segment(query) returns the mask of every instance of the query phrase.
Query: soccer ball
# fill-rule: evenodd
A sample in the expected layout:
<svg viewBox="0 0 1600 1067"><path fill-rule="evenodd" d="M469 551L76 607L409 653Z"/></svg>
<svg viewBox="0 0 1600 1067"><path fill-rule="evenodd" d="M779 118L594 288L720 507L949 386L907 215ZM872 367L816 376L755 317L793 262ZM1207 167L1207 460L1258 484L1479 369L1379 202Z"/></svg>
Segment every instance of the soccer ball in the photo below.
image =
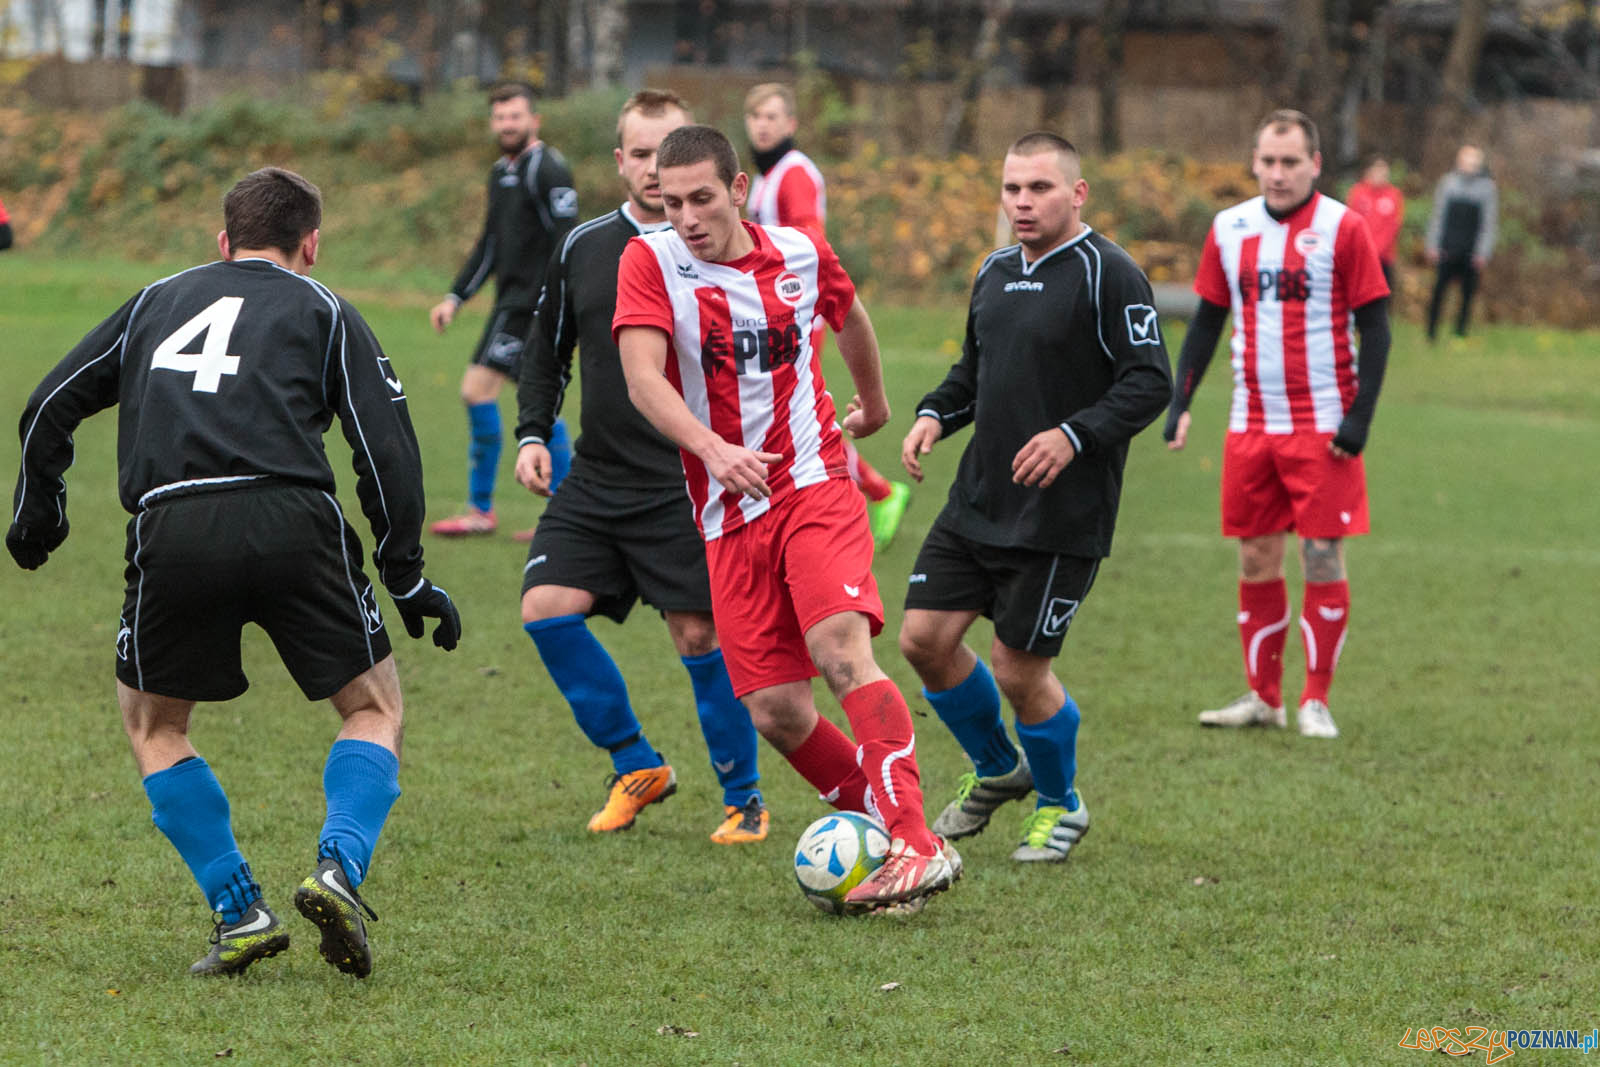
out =
<svg viewBox="0 0 1600 1067"><path fill-rule="evenodd" d="M890 839L884 827L867 815L853 812L837 812L820 818L807 827L797 843L794 859L795 875L801 890L811 903L828 914L842 914L844 896L882 865L890 847Z"/></svg>

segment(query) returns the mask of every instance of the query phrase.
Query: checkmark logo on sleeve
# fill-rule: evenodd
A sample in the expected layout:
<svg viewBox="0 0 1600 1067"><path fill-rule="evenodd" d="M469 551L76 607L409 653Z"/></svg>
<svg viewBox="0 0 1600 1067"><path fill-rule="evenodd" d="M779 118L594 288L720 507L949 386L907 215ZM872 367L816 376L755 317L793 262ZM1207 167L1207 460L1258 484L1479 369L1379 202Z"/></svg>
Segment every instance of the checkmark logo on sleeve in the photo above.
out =
<svg viewBox="0 0 1600 1067"><path fill-rule="evenodd" d="M1133 304L1125 307L1125 319L1129 338L1131 345L1159 345L1161 341L1157 310L1153 306L1146 304Z"/></svg>

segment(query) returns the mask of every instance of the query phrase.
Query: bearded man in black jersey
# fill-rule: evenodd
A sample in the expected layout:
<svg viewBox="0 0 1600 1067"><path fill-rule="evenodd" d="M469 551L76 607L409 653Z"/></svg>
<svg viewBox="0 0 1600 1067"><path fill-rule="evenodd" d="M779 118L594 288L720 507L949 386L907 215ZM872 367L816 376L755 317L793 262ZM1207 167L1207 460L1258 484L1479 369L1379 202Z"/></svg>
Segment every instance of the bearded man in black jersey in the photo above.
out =
<svg viewBox="0 0 1600 1067"><path fill-rule="evenodd" d="M588 628L587 618L598 613L621 623L639 599L661 612L690 682L712 767L723 790L724 814L710 840L727 845L759 842L767 837L769 816L758 787L757 735L746 708L735 698L714 627L705 551L684 486L678 448L644 419L631 402L612 330L619 260L631 237L668 227L655 164L657 146L668 133L693 121L686 104L673 93L647 89L633 95L619 113L615 159L629 197L618 209L573 229L551 263L523 366L519 391L517 480L532 492L548 496L554 491L549 438L570 380L574 348L581 350L582 421L570 476L541 516L523 569L523 624L587 738L609 753L613 768L605 803L587 823L593 833L626 830L643 809L676 791L676 772L650 744L633 710L626 684L614 661Z"/></svg>
<svg viewBox="0 0 1600 1067"><path fill-rule="evenodd" d="M230 700L246 691L239 639L246 621L264 628L308 699L329 699L343 722L325 765L326 819L318 840L317 867L295 892L296 907L321 930L321 955L339 970L364 978L373 966L357 888L368 874L375 844L398 790L403 698L374 589L361 572L361 547L337 500L322 437L336 417L353 452L357 494L375 539L374 563L411 636L423 636L426 616L440 619L433 642L454 649L462 626L450 598L424 577L420 534L425 510L420 457L400 377L355 308L307 276L317 260L322 203L317 187L294 173L271 167L246 176L224 196L221 260L148 285L85 337L31 395L21 422L21 468L6 546L22 568L39 568L67 537L65 472L74 458L73 431L85 417L119 403L119 493L128 512L126 590L116 647L117 698L156 825L179 852L217 915L210 953L190 968L195 975L232 975L289 947L289 933L265 902L232 832L228 797L187 736L195 702Z"/></svg>
<svg viewBox="0 0 1600 1067"><path fill-rule="evenodd" d="M488 182L487 209L482 232L445 298L430 309L430 323L442 335L459 309L493 274L496 286L496 301L460 387L470 429L468 506L462 513L433 523L429 531L442 537L493 534L498 525L493 505L503 434L498 399L504 384L517 381L526 339L551 256L578 219L578 203L569 166L558 151L540 139L541 118L535 107L532 88L522 83L507 83L490 91L490 125L502 154L491 169ZM558 422L550 443L558 461L557 482L567 462L566 428ZM531 532L514 535L524 541Z"/></svg>
<svg viewBox="0 0 1600 1067"><path fill-rule="evenodd" d="M1162 412L1170 395L1170 372L1149 281L1122 249L1080 221L1088 190L1074 146L1054 134L1038 132L1019 138L1004 159L1001 203L1019 243L989 255L974 283L962 356L940 386L919 401L916 421L902 443L902 464L920 482L922 458L944 437L971 423L975 426L946 505L926 537L911 574L899 646L924 683L924 693L974 764L932 829L948 839L976 835L1005 801L1038 793L1011 859L1021 862L1062 862L1089 827L1089 814L1075 787L1078 708L1050 668L1110 546L1129 440ZM993 673L961 639L980 614L994 620ZM1020 751L1008 737L1001 716L1000 693L1013 705Z"/></svg>

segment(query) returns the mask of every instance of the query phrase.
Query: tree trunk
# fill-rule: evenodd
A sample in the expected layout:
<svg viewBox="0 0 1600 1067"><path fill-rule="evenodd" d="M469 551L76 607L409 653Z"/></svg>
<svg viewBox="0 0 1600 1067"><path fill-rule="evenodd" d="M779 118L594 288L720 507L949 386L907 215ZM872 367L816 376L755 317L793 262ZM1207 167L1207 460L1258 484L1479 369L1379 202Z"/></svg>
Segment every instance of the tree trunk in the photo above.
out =
<svg viewBox="0 0 1600 1067"><path fill-rule="evenodd" d="M323 5L317 0L302 0L301 39L302 69L307 72L320 70L323 65Z"/></svg>
<svg viewBox="0 0 1600 1067"><path fill-rule="evenodd" d="M1333 101L1330 86L1331 58L1328 44L1327 5L1325 0L1288 0L1284 39L1288 68L1284 71L1282 105L1299 109L1312 117L1313 121L1326 122Z"/></svg>
<svg viewBox="0 0 1600 1067"><path fill-rule="evenodd" d="M565 46L567 58L565 65L569 86L578 85L580 72L589 70L587 51L588 36L586 29L587 4L582 0L568 0L567 9Z"/></svg>
<svg viewBox="0 0 1600 1067"><path fill-rule="evenodd" d="M106 22L108 14L108 0L93 0L91 7L91 55L97 58L105 57L106 52Z"/></svg>
<svg viewBox="0 0 1600 1067"><path fill-rule="evenodd" d="M1014 0L985 0L983 16L970 60L959 73L955 90L945 115L941 139L942 153L948 155L956 151L961 139L962 129L979 94L983 76L998 51L1001 35L1015 5Z"/></svg>
<svg viewBox="0 0 1600 1067"><path fill-rule="evenodd" d="M568 67L569 57L567 47L567 5L556 3L537 4L539 33L537 50L542 57L545 72L544 95L550 97L566 96L571 83Z"/></svg>
<svg viewBox="0 0 1600 1067"><path fill-rule="evenodd" d="M1362 150L1359 117L1363 98L1381 101L1383 96L1383 69L1388 33L1389 11L1386 0L1379 0L1371 20L1357 39L1360 53L1349 63L1337 115L1334 139L1336 163L1341 167L1348 167L1357 162Z"/></svg>
<svg viewBox="0 0 1600 1067"><path fill-rule="evenodd" d="M624 46L628 31L627 0L593 0L591 30L593 44L592 87L603 88L619 84L624 77Z"/></svg>
<svg viewBox="0 0 1600 1067"><path fill-rule="evenodd" d="M1107 0L1097 24L1098 34L1098 122L1100 150L1109 155L1122 149L1120 98L1120 77L1123 65L1125 31L1131 9L1131 0Z"/></svg>
<svg viewBox="0 0 1600 1067"><path fill-rule="evenodd" d="M1452 36L1441 75L1442 102L1447 109L1454 109L1458 117L1474 106L1473 88L1485 38L1489 11L1489 0L1460 0L1459 18Z"/></svg>

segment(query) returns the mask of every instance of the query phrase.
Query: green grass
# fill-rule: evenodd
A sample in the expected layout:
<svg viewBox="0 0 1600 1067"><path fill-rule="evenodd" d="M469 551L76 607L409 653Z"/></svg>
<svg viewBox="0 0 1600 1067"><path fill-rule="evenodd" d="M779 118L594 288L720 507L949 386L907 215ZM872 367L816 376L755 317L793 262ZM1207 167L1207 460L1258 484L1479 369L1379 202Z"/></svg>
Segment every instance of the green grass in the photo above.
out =
<svg viewBox="0 0 1600 1067"><path fill-rule="evenodd" d="M1079 775L1096 829L1065 869L1019 869L1008 861L1018 810L966 845L967 879L911 923L829 920L806 905L792 883L788 846L822 806L776 756L763 754L774 838L760 848L722 849L705 840L721 813L682 671L652 614L594 626L628 676L641 720L680 771L681 792L624 835L596 840L582 826L601 798L606 761L585 743L517 623L520 549L507 538L428 543L429 573L459 600L467 635L453 655L397 636L408 716L403 788L364 890L379 912L374 977L358 984L319 961L312 928L290 913L295 947L237 981L191 981L182 972L204 952L208 917L187 873L156 831L119 727L111 674L125 516L115 506L115 418L86 422L69 482L73 536L41 572L0 567L0 1062L242 1062L657 1064L1421 1063L1423 1054L1396 1048L1408 1026L1591 1027L1599 972L1593 872L1600 766L1590 712L1600 640L1600 548L1594 540L1594 457L1600 449L1596 336L1502 329L1431 349L1402 324L1368 459L1375 533L1350 545L1355 620L1332 702L1344 735L1338 742L1197 730L1192 713L1239 692L1232 548L1217 535L1216 478L1228 383L1220 358L1199 398L1194 442L1171 456L1152 429L1134 445L1116 544L1058 666L1084 711ZM261 633L246 635L247 695L197 711L191 734L229 790L238 837L276 908L312 865L332 712L303 702ZM339 271L333 257L324 279L355 296L406 377L437 517L465 496L465 428L455 388L484 309L473 304L442 340L425 326L430 293ZM52 361L155 272L147 265L54 261L13 253L0 258L0 326L11 341L0 379L13 416ZM914 402L954 357L963 308L874 308L897 419L862 450L887 471ZM877 566L891 615L879 659L909 694L916 683L894 649L901 584L952 476L961 440L936 450L898 541ZM930 810L946 801L964 761L921 699L914 698ZM511 484L503 467L502 522L513 529L534 522L540 506ZM17 441L0 437L0 471L16 469ZM346 489L349 461L336 435L329 450ZM1291 641L1287 689L1296 692L1301 656Z"/></svg>

